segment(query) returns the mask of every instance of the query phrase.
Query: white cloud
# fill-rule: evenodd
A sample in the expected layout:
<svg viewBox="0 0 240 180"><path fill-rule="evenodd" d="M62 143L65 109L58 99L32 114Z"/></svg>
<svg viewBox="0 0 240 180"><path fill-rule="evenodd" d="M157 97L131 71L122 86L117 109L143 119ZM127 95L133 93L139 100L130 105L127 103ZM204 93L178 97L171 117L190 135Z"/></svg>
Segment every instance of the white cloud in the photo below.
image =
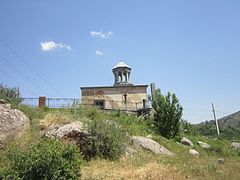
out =
<svg viewBox="0 0 240 180"><path fill-rule="evenodd" d="M104 32L106 33L102 32L98 31L100 32L95 31L91 31L90 34L92 36L96 38L107 39L111 38L112 37L114 33L112 31Z"/></svg>
<svg viewBox="0 0 240 180"><path fill-rule="evenodd" d="M41 47L42 51L49 51L60 48L64 48L70 50L71 50L71 49L70 45L65 44L61 43L57 43L53 41L47 41L39 43L41 44Z"/></svg>
<svg viewBox="0 0 240 180"><path fill-rule="evenodd" d="M104 55L102 54L104 53L98 50L96 50L96 55L100 56Z"/></svg>

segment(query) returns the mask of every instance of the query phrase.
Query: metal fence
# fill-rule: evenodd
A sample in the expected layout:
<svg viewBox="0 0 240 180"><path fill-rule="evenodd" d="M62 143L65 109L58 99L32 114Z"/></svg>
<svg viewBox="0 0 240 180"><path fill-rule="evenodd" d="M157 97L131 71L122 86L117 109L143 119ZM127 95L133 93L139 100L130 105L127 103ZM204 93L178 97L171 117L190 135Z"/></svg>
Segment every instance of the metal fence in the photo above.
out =
<svg viewBox="0 0 240 180"><path fill-rule="evenodd" d="M46 107L53 108L74 108L80 104L80 100L75 98L46 98ZM33 107L38 107L39 105L39 98L22 98L22 100L21 104Z"/></svg>
<svg viewBox="0 0 240 180"><path fill-rule="evenodd" d="M85 99L81 100L76 98L46 98L45 106L49 108L76 108L80 106L81 105L85 105L96 106L104 110L117 110L133 112L137 112L140 110L146 109L150 109L151 105L149 101L141 102L131 102L119 101L107 100L103 100L104 104L100 106L96 103L97 99ZM34 107L38 107L39 105L39 98L22 98L21 106L22 105L24 105Z"/></svg>

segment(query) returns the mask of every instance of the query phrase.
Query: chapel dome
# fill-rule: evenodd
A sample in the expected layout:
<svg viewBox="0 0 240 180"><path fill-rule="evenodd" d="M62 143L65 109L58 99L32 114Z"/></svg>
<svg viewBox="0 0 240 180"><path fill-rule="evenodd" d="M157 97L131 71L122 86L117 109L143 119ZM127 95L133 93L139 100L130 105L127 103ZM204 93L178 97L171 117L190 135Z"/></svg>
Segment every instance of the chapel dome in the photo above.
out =
<svg viewBox="0 0 240 180"><path fill-rule="evenodd" d="M131 67L122 61L120 61L117 65L113 67L112 71L114 75L114 86L128 86L133 84L130 81Z"/></svg>
<svg viewBox="0 0 240 180"><path fill-rule="evenodd" d="M113 69L120 68L127 68L131 69L131 67L122 61L121 61L113 67Z"/></svg>

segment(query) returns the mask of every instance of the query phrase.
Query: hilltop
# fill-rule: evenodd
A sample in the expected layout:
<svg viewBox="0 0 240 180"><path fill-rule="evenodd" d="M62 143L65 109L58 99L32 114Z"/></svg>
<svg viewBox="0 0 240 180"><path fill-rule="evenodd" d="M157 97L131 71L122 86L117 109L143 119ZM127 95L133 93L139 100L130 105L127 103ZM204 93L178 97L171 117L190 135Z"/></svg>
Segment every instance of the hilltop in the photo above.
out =
<svg viewBox="0 0 240 180"><path fill-rule="evenodd" d="M230 126L234 128L240 128L240 111L237 112L232 114L231 114L222 118L218 120L219 124L221 124L221 125L226 127Z"/></svg>

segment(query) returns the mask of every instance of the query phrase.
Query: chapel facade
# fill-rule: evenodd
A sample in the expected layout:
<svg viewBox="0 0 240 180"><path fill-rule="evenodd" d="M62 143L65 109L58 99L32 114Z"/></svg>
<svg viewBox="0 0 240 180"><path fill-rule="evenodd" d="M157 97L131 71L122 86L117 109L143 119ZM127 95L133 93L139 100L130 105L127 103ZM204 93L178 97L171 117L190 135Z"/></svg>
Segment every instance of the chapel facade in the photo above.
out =
<svg viewBox="0 0 240 180"><path fill-rule="evenodd" d="M109 86L87 87L81 87L81 92L82 104L95 105L104 110L119 110L136 113L142 110L147 108L147 89L148 85L135 85L131 83L131 67L122 61L121 61L115 66L114 66L112 70L114 78L114 82L113 86Z"/></svg>

